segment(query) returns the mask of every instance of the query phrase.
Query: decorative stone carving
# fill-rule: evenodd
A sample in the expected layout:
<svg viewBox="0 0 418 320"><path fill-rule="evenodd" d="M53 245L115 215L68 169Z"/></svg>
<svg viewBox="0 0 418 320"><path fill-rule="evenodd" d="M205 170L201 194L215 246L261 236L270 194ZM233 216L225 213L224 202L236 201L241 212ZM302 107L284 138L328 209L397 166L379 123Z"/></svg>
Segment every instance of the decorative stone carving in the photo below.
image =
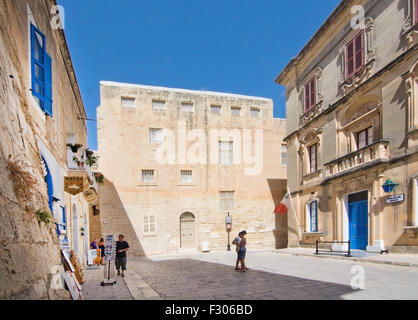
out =
<svg viewBox="0 0 418 320"><path fill-rule="evenodd" d="M407 0L407 16L404 22L404 24L402 28L402 34L406 41L407 48L409 48L418 43L418 31L415 25L414 20L414 0Z"/></svg>

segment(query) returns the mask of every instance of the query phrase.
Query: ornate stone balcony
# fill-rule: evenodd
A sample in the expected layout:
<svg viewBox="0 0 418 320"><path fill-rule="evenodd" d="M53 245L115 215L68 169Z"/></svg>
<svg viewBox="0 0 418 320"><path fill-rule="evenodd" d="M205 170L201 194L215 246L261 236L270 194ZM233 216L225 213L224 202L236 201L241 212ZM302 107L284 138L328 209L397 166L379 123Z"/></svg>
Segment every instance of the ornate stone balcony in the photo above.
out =
<svg viewBox="0 0 418 320"><path fill-rule="evenodd" d="M389 148L389 141L385 140L380 140L368 146L344 156L325 164L325 179L333 178L343 174L381 162L385 162L389 160L390 151Z"/></svg>

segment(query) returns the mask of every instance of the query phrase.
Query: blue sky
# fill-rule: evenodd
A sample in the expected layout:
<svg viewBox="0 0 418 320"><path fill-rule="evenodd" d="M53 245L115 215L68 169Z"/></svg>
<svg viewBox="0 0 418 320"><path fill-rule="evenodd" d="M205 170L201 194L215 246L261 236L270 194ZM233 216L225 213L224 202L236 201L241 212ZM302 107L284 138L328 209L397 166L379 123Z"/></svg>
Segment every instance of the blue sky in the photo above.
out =
<svg viewBox="0 0 418 320"><path fill-rule="evenodd" d="M274 79L293 57L299 52L338 4L341 0L251 0L126 0L122 1L108 0L57 0L65 8L65 33L88 117L96 120L96 109L100 102L99 81L104 80L139 84L224 92L273 98L275 117L285 117L285 105L284 88L274 83ZM97 149L96 122L88 121L88 144L90 149Z"/></svg>

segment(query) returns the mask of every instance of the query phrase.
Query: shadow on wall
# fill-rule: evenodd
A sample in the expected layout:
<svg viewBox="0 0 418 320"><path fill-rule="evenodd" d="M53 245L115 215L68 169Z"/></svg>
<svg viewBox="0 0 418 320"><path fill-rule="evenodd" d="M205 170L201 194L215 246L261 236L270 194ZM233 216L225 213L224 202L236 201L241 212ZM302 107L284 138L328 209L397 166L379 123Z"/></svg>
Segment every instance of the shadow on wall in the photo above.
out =
<svg viewBox="0 0 418 320"><path fill-rule="evenodd" d="M116 237L120 234L125 234L125 240L130 244L129 254L137 256L144 256L145 253L138 237L116 189L113 183L106 179L105 178L103 183L100 187L99 197L100 215L101 228L103 235L112 234Z"/></svg>
<svg viewBox="0 0 418 320"><path fill-rule="evenodd" d="M274 213L275 208L279 205L280 202L283 198L286 193L287 181L286 179L267 179L267 180L274 204L274 207L272 207L272 212L275 216L275 228L273 232L275 239L275 249L287 248L288 244L288 227L287 214L283 215Z"/></svg>

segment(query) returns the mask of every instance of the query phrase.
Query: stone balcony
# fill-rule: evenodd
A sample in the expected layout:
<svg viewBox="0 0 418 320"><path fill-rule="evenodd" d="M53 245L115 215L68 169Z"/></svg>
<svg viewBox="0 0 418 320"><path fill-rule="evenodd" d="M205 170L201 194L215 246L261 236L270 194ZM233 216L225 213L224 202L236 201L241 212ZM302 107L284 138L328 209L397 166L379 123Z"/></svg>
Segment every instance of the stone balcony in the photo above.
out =
<svg viewBox="0 0 418 320"><path fill-rule="evenodd" d="M326 180L337 177L342 175L356 170L365 168L376 164L385 162L389 160L390 153L388 140L380 140L370 145L332 161L325 164L325 178Z"/></svg>

